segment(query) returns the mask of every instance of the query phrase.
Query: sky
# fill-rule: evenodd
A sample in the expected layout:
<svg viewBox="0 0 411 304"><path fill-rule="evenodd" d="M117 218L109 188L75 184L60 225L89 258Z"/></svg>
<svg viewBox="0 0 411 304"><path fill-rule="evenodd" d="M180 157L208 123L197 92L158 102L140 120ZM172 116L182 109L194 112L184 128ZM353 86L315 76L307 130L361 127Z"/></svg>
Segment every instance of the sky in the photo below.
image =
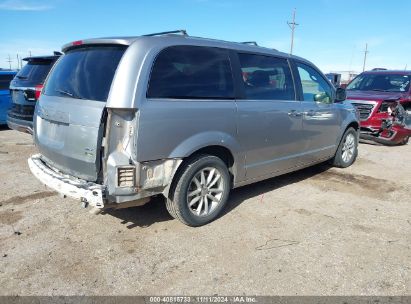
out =
<svg viewBox="0 0 411 304"><path fill-rule="evenodd" d="M290 52L291 32L287 22L292 20L292 12L296 8L296 27L293 53L311 61L326 73L332 71L362 71L365 46L368 42L366 69L378 67L397 69L411 68L411 42L406 30L410 28L411 0L384 1L359 0L287 0L169 0L146 1L140 0L119 0L115 1L101 0L0 0L0 67L8 68L7 58L10 54L13 69L17 66L17 56L40 55L50 54L55 50L60 50L63 44L73 41L88 38L114 36L137 36L143 34L179 29L186 29L189 35L232 41L256 41L259 45L277 49L284 52Z"/></svg>

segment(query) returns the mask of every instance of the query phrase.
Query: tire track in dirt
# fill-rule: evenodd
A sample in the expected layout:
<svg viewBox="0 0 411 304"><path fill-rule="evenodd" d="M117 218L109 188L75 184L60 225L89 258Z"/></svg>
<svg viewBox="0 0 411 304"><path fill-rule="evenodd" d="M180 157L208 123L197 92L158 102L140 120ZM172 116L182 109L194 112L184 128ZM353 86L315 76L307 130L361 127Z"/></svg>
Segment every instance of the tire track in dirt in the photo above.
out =
<svg viewBox="0 0 411 304"><path fill-rule="evenodd" d="M403 187L392 181L359 174L344 173L332 170L328 170L312 177L307 182L325 191L334 191L370 197L382 200L389 198L392 193L403 190Z"/></svg>
<svg viewBox="0 0 411 304"><path fill-rule="evenodd" d="M36 200L46 198L53 196L57 195L56 194L55 192L47 191L41 191L43 192L39 192L23 196L17 195L19 196L14 196L6 200L2 201L0 201L0 205L14 204L15 205L22 204L31 200Z"/></svg>

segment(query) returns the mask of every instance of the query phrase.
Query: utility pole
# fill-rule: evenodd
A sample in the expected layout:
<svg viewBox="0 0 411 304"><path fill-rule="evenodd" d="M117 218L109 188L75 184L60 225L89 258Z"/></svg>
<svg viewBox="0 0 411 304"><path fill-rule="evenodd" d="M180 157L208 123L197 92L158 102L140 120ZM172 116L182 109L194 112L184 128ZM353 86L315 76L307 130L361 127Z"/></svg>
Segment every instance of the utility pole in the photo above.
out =
<svg viewBox="0 0 411 304"><path fill-rule="evenodd" d="M32 53L30 49L29 52L29 56L32 57Z"/></svg>
<svg viewBox="0 0 411 304"><path fill-rule="evenodd" d="M363 71L364 73L365 69L367 54L369 53L368 48L368 43L366 43L366 45L364 53L364 58L363 67Z"/></svg>
<svg viewBox="0 0 411 304"><path fill-rule="evenodd" d="M292 22L287 21L287 23L291 30L291 43L290 54L294 53L293 52L294 38L295 27L299 25L299 24L295 22L295 18L296 10L295 8L293 12L293 17Z"/></svg>
<svg viewBox="0 0 411 304"><path fill-rule="evenodd" d="M17 70L19 70L19 65L20 61L18 53L16 54L17 58Z"/></svg>
<svg viewBox="0 0 411 304"><path fill-rule="evenodd" d="M9 63L9 68L11 71L11 65L12 61L10 55L8 55L8 59L5 61Z"/></svg>

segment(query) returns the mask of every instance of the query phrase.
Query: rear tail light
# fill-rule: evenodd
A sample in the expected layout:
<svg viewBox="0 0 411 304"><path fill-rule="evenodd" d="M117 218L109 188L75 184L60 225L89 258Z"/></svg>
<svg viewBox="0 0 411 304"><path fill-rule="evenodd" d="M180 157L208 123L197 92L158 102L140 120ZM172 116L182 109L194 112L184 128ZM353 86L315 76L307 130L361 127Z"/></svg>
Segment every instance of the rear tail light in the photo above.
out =
<svg viewBox="0 0 411 304"><path fill-rule="evenodd" d="M43 88L43 84L38 84L40 85L36 85L35 88L35 99L38 100L40 98L41 92Z"/></svg>

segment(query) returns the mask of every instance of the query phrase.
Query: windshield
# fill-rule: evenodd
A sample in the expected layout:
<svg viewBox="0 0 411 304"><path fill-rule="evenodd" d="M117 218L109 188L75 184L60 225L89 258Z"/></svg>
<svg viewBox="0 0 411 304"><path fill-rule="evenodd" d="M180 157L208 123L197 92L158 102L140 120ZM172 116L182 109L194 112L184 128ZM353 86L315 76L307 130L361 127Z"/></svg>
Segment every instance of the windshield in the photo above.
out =
<svg viewBox="0 0 411 304"><path fill-rule="evenodd" d="M347 90L373 91L396 92L408 92L410 87L411 75L395 74L362 74L358 76L347 86Z"/></svg>
<svg viewBox="0 0 411 304"><path fill-rule="evenodd" d="M48 73L51 68L51 62L49 61L36 61L32 62L30 61L18 72L17 77L19 79L25 80L29 80L35 82L39 84L43 83Z"/></svg>
<svg viewBox="0 0 411 304"><path fill-rule="evenodd" d="M86 99L106 102L107 100L112 81L119 62L124 52L126 47L122 46L89 46L78 49L75 49L66 53L57 63L48 79L44 90L44 94L50 96L56 96L73 98L78 99Z"/></svg>

